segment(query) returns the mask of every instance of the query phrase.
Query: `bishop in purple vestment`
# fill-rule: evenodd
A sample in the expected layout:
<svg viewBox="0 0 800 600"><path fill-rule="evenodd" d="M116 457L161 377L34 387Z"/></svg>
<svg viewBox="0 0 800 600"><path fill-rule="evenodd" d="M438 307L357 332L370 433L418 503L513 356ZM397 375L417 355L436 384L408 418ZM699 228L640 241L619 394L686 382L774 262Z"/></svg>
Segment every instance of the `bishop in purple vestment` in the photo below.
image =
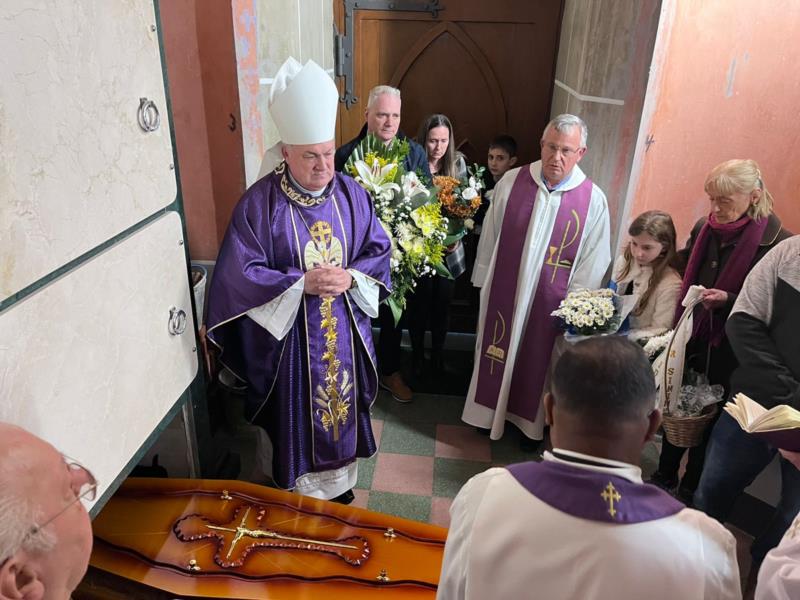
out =
<svg viewBox="0 0 800 600"><path fill-rule="evenodd" d="M265 429L272 446L272 476L278 486L327 499L339 496L355 484L355 458L371 456L376 450L368 413L378 391L370 318L377 315L379 302L389 294L391 244L376 216L369 196L353 179L334 172L333 113L327 103L325 123L314 125L313 102L307 116L312 122L307 131L297 131L297 118L290 118L310 93L318 103L317 87L304 88L304 84L315 79L332 99L336 89L328 75L310 62L288 84L287 120L281 121L280 97L270 106L283 138L281 150L285 162L249 188L235 209L216 264L208 301L208 338L221 349L221 363L247 385L246 417Z"/></svg>

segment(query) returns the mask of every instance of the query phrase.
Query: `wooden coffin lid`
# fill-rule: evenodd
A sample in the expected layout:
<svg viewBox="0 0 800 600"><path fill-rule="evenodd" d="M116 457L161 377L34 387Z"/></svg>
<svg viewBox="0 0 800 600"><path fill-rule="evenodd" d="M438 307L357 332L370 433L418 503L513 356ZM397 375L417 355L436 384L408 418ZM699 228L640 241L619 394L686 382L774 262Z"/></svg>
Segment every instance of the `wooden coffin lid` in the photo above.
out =
<svg viewBox="0 0 800 600"><path fill-rule="evenodd" d="M277 598L289 597L372 598L380 588L381 598L433 598L438 581L446 532L443 528L357 508L353 508L239 481L132 478L126 481L93 522L95 544L90 564L98 569L172 593L198 597Z"/></svg>

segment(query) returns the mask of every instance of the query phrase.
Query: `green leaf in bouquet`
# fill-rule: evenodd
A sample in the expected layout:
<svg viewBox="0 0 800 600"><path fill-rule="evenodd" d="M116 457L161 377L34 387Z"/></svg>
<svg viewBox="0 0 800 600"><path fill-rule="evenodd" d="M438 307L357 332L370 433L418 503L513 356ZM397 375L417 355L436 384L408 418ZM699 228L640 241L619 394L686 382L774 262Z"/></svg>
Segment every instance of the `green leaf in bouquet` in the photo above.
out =
<svg viewBox="0 0 800 600"><path fill-rule="evenodd" d="M466 235L466 230L462 228L461 230L455 233L447 235L442 242L444 246L449 246L455 243L461 239Z"/></svg>
<svg viewBox="0 0 800 600"><path fill-rule="evenodd" d="M390 296L387 301L387 303L392 312L393 318L396 326L399 322L402 316L403 310L402 308L393 296Z"/></svg>
<svg viewBox="0 0 800 600"><path fill-rule="evenodd" d="M433 266L437 274L448 279L453 279L453 278L450 272L447 268L443 261L441 261L433 265Z"/></svg>

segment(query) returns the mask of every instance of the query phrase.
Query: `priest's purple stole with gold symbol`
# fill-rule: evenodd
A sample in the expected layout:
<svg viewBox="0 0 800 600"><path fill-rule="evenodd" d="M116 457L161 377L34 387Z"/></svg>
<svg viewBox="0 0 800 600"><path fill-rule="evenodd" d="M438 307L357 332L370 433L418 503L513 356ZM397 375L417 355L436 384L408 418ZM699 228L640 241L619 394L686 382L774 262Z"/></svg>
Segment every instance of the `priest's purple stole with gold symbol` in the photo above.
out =
<svg viewBox="0 0 800 600"><path fill-rule="evenodd" d="M566 295L571 272L581 239L591 198L592 182L587 178L581 185L562 194L560 204L540 273L526 328L516 354L510 387L507 411L531 421L535 420L554 342L559 332L551 313ZM519 170L509 197L500 234L481 343L480 363L475 402L489 408L496 409L505 370L515 310L515 301L518 287L520 258L524 253L527 234L538 190L528 167Z"/></svg>
<svg viewBox="0 0 800 600"><path fill-rule="evenodd" d="M656 520L671 516L683 510L686 506L655 485L633 482L623 477L551 461L521 463L510 465L506 468L526 490L551 507L575 517L595 521L620 524L632 524Z"/></svg>

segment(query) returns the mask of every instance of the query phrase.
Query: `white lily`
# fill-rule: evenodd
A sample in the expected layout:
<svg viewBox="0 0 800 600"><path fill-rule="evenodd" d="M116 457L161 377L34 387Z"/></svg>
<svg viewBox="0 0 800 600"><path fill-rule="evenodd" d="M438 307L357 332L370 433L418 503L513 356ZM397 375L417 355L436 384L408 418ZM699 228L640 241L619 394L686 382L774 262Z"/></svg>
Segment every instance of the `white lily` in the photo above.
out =
<svg viewBox="0 0 800 600"><path fill-rule="evenodd" d="M411 171L403 175L402 180L403 197L410 199L419 194L423 194L427 197L430 197L430 192L422 183L417 176L415 172Z"/></svg>
<svg viewBox="0 0 800 600"><path fill-rule="evenodd" d="M371 167L364 160L357 160L354 165L358 173L356 180L369 192L377 198L390 199L393 197L395 192L400 191L400 186L390 181L385 181L390 172L397 166L393 163L389 163L382 167L376 159Z"/></svg>

